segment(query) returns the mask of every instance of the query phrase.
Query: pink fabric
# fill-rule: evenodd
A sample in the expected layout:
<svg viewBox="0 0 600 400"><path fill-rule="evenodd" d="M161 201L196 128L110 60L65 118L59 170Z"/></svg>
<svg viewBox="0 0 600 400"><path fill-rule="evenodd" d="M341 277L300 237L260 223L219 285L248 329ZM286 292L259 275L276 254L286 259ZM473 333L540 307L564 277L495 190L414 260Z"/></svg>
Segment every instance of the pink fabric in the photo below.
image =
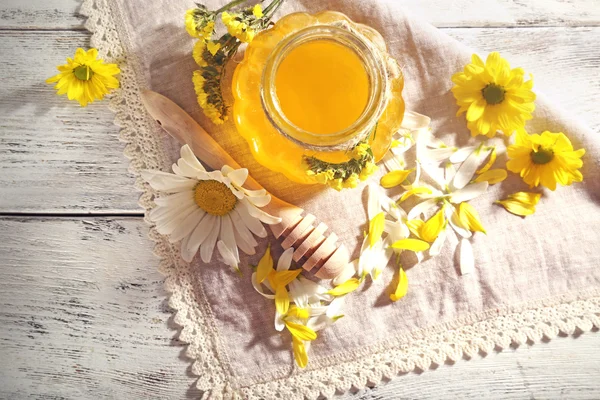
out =
<svg viewBox="0 0 600 400"><path fill-rule="evenodd" d="M363 289L348 297L344 317L332 327L322 331L310 350L308 371L359 358L376 351L384 351L391 340L401 338L410 346L418 331L435 327L452 328L478 321L492 314L525 309L539 300L560 298L564 301L595 295L600 287L600 220L599 139L590 130L567 118L539 95L533 120L527 125L531 132L562 131L571 138L576 148L585 147L583 183L545 193L534 216L522 219L510 214L492 202L516 191L529 189L514 173L507 181L490 188L489 192L471 203L481 214L488 235L477 234L472 242L476 261L475 273L461 277L453 245L446 244L441 255L406 270L410 283L408 296L396 303L389 302L389 287L394 271L390 266L376 283L367 282ZM272 193L311 212L328 225L357 257L366 223L366 194L363 188L338 192L322 188L295 184L257 164L231 121L220 127L210 124L197 105L191 79L195 64L191 56L192 42L183 27L183 15L193 2L165 0L128 1L112 0L112 6L121 23L120 35L129 53L139 64L140 85L164 94L180 105L199 121L232 156ZM431 26L407 17L392 0L342 1L287 0L278 15L298 10L317 11L327 9L343 12L355 21L369 24L382 33L392 54L403 67L406 83L404 94L408 109L431 116L435 134L447 142L461 146L471 141L464 117L455 117L457 107L450 91L450 77L469 61L471 51ZM255 292L250 282L250 264L256 264L266 244L264 240L257 255L242 259L243 277L239 278L226 266L215 261L210 265L194 264L194 275L188 277L198 295L209 300L212 321L219 338L215 346L220 361L229 375L225 378L234 387L247 386L305 372L297 371L293 365L290 334L276 332L273 327L274 305ZM176 161L178 145L157 128L156 134L165 136L164 144ZM209 8L217 8L224 1L204 1ZM275 257L282 252L274 243ZM506 160L499 157L498 166Z"/></svg>

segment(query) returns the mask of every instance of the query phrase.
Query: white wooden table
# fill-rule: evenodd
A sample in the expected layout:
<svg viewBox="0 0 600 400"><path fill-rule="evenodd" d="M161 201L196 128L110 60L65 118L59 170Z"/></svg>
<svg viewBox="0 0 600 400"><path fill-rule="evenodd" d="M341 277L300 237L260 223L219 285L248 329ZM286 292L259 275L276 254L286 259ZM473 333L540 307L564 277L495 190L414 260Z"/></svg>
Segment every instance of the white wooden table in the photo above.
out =
<svg viewBox="0 0 600 400"><path fill-rule="evenodd" d="M89 46L89 34L84 30L77 0L4 0L0 1L0 293L0 399L92 399L185 398L199 395L169 310L147 232L119 137L105 102L84 109L53 94L53 89L43 82L76 48ZM477 2L465 0L401 0L408 10L430 21L452 36L481 51L497 50L536 76L535 89L558 97L559 103L600 133L600 0L484 0ZM377 388L363 391L346 398L377 399L416 398L600 398L600 333L591 333L580 336L554 339L544 344L525 346L438 367L435 371L407 374Z"/></svg>

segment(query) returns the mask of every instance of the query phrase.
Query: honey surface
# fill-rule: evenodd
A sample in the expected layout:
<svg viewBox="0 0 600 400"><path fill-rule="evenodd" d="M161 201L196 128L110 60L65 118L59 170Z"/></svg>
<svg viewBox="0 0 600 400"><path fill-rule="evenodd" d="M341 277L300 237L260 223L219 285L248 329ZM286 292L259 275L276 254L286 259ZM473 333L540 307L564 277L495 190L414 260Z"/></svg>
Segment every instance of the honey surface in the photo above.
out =
<svg viewBox="0 0 600 400"><path fill-rule="evenodd" d="M315 134L330 134L345 129L354 123L362 113L368 101L369 89L369 79L361 60L355 52L344 45L328 40L315 40L300 45L289 52L281 62L276 72L275 80L276 92L283 114L297 127Z"/></svg>

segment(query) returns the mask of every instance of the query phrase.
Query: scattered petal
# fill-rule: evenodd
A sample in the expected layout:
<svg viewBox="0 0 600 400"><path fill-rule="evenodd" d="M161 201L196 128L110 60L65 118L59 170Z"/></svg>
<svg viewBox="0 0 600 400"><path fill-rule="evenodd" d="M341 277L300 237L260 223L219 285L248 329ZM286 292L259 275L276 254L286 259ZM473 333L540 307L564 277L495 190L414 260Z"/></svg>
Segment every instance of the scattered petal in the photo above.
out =
<svg viewBox="0 0 600 400"><path fill-rule="evenodd" d="M385 220L385 216L384 212L381 212L375 216L369 223L369 231L368 235L370 247L373 247L376 242L381 239L381 236L384 230Z"/></svg>
<svg viewBox="0 0 600 400"><path fill-rule="evenodd" d="M466 186L461 189L455 191L450 194L449 201L456 204L471 200L479 196L487 191L489 184L485 181L483 182L473 183Z"/></svg>
<svg viewBox="0 0 600 400"><path fill-rule="evenodd" d="M421 229L420 233L423 239L424 240L430 243L433 243L445 226L445 218L443 209L440 210L426 222Z"/></svg>
<svg viewBox="0 0 600 400"><path fill-rule="evenodd" d="M460 270L462 275L465 275L474 272L474 259L473 254L472 247L470 243L467 239L462 239L461 243L460 252Z"/></svg>
<svg viewBox="0 0 600 400"><path fill-rule="evenodd" d="M508 211L516 215L523 216L531 215L535 213L535 206L539 201L541 197L541 193L522 192L518 192L510 195L507 199L495 202L505 207L504 208Z"/></svg>
<svg viewBox="0 0 600 400"><path fill-rule="evenodd" d="M407 293L408 287L408 279L404 269L400 266L399 271L398 283L395 292L390 295L390 300L395 302L399 300L404 297Z"/></svg>
<svg viewBox="0 0 600 400"><path fill-rule="evenodd" d="M474 182L486 182L491 185L499 183L503 181L507 178L507 171L503 169L494 169L492 170L488 170L478 175Z"/></svg>
<svg viewBox="0 0 600 400"><path fill-rule="evenodd" d="M381 178L380 183L382 187L387 188L392 188L401 184L405 181L410 173L415 170L396 170L389 172Z"/></svg>
<svg viewBox="0 0 600 400"><path fill-rule="evenodd" d="M402 239L393 243L391 246L392 248L402 250L407 250L411 251L416 252L424 251L430 248L430 244L422 240L416 239L409 238L405 239Z"/></svg>
<svg viewBox="0 0 600 400"><path fill-rule="evenodd" d="M458 212L460 221L462 226L468 227L468 229L474 232L481 232L487 234L482 224L478 213L473 206L465 202L460 204Z"/></svg>
<svg viewBox="0 0 600 400"><path fill-rule="evenodd" d="M352 278L330 290L326 292L333 296L341 296L352 292L357 289L361 282L358 278Z"/></svg>
<svg viewBox="0 0 600 400"><path fill-rule="evenodd" d="M268 244L267 248L264 255L260 260L257 269L257 283L261 283L267 278L269 274L273 269L273 260L270 249L270 244Z"/></svg>

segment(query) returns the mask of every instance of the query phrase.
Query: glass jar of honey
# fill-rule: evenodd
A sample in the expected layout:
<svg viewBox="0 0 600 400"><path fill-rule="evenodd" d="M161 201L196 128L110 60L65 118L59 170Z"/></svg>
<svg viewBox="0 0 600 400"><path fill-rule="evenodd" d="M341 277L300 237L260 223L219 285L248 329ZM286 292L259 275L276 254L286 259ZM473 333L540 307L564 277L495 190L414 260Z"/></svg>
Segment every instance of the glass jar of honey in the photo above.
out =
<svg viewBox="0 0 600 400"><path fill-rule="evenodd" d="M312 15L300 13L291 14L278 21L273 27L258 34L247 47L243 61L237 66L233 79L234 106L233 113L237 129L248 142L256 160L269 169L280 172L293 181L304 183L329 183L337 181L339 186L350 178L356 181L356 176L365 177L364 167L381 159L389 148L392 136L400 127L404 113L404 102L402 98L403 76L398 65L387 53L384 41L377 31L367 26L355 23L341 13L327 11Z"/></svg>

